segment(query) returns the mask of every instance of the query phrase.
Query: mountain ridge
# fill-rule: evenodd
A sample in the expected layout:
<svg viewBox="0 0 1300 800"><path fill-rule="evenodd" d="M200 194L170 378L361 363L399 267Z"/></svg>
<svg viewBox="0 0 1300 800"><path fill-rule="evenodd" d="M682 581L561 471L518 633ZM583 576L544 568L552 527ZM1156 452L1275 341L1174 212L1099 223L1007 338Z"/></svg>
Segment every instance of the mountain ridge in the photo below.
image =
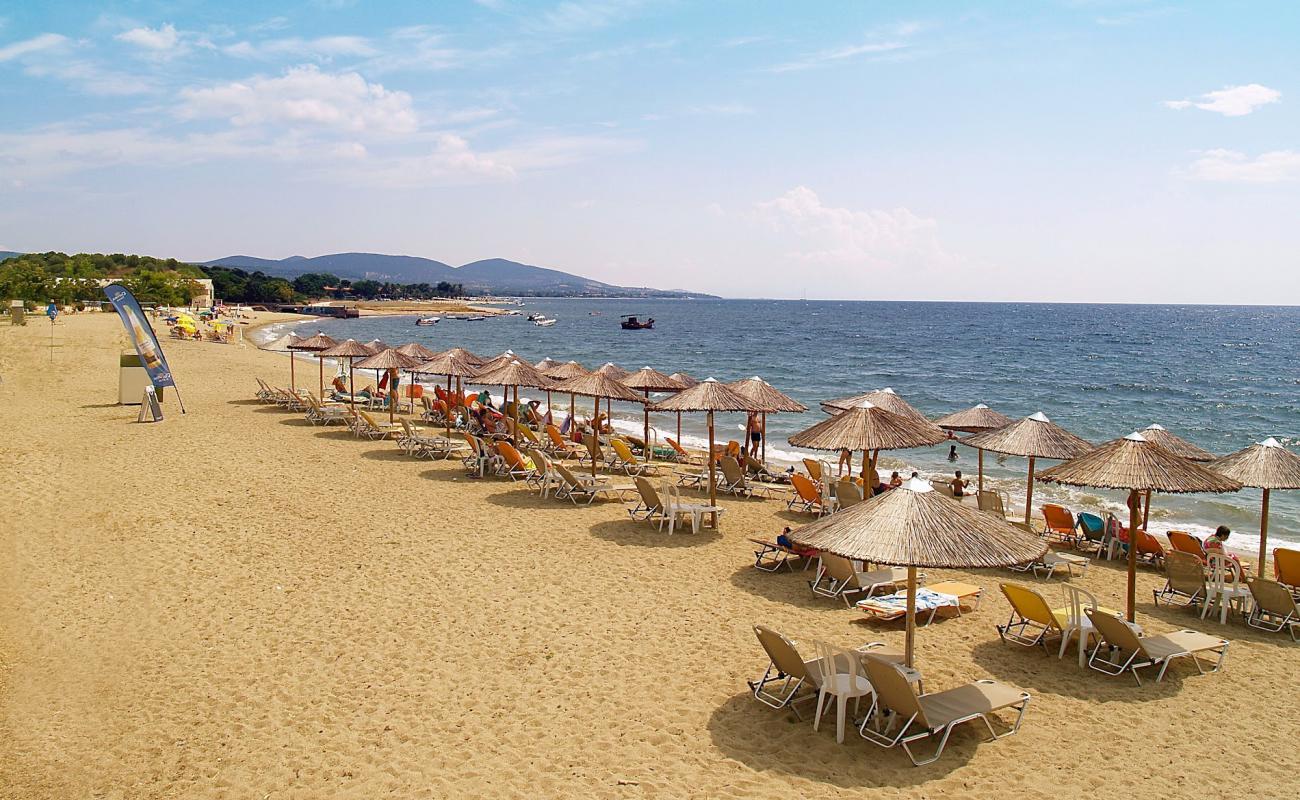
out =
<svg viewBox="0 0 1300 800"><path fill-rule="evenodd" d="M500 258L483 259L456 266L425 257L357 252L348 252L309 257L296 255L281 259L268 259L245 255L234 255L198 263L202 266L217 266L257 270L272 276L290 278L306 273L328 273L350 280L376 280L400 283L436 283L443 281L462 284L467 291L502 295L561 296L713 297L703 293L642 287L618 286L558 270Z"/></svg>

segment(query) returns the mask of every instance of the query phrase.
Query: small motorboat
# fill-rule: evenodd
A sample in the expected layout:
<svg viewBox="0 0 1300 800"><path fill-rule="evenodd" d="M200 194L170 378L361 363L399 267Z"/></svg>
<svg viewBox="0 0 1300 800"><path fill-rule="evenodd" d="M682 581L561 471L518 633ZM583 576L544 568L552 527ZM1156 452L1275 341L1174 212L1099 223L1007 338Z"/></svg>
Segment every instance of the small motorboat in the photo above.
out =
<svg viewBox="0 0 1300 800"><path fill-rule="evenodd" d="M548 327L556 324L557 320L552 318L547 318L543 316L539 316L538 318L532 320L534 325L541 327Z"/></svg>
<svg viewBox="0 0 1300 800"><path fill-rule="evenodd" d="M531 322L547 319L545 314L538 313L534 313L527 316L527 320Z"/></svg>
<svg viewBox="0 0 1300 800"><path fill-rule="evenodd" d="M645 322L640 321L636 315L623 315L621 318L621 328L625 330L646 330L653 329L655 320L649 317Z"/></svg>
<svg viewBox="0 0 1300 800"><path fill-rule="evenodd" d="M436 324L440 321L440 317L430 317L426 318L418 318L415 323L418 326L431 326Z"/></svg>

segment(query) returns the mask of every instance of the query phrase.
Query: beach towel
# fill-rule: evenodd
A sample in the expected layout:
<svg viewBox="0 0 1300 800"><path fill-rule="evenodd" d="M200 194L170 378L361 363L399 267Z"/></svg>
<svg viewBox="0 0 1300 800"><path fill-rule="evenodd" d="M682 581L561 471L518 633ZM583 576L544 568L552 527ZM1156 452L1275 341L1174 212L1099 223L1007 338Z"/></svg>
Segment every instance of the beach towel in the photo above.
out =
<svg viewBox="0 0 1300 800"><path fill-rule="evenodd" d="M918 613L928 611L947 606L959 607L959 600L957 596L935 592L925 588L916 588L916 609ZM877 596L864 599L856 603L860 607L870 607L877 610L892 610L902 614L906 614L907 602L907 591L898 591L893 594Z"/></svg>

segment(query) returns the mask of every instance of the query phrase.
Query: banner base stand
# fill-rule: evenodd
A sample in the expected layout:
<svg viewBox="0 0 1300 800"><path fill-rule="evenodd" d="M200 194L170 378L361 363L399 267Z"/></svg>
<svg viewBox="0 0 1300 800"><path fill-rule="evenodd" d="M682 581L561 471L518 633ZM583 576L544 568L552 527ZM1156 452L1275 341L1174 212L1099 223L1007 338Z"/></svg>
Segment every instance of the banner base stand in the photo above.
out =
<svg viewBox="0 0 1300 800"><path fill-rule="evenodd" d="M159 422L163 420L163 414L158 399L157 394L153 386L147 386L144 390L140 406L140 410L137 420L138 423L154 422Z"/></svg>

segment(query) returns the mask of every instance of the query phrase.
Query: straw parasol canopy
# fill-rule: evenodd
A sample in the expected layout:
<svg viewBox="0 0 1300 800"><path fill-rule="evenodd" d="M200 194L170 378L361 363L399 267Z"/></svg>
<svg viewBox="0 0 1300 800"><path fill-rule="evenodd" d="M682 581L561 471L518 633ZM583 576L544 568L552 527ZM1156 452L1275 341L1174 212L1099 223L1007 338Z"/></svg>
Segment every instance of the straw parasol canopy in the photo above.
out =
<svg viewBox="0 0 1300 800"><path fill-rule="evenodd" d="M313 353L318 359L318 397L323 397L323 357L318 356L320 352L335 346L339 343L332 338L318 331L316 335L289 345L290 349L294 351L304 351ZM291 373L291 386L293 382L293 377Z"/></svg>
<svg viewBox="0 0 1300 800"><path fill-rule="evenodd" d="M682 384L687 388L697 385L700 381L694 378L687 373L683 372L675 372L668 377Z"/></svg>
<svg viewBox="0 0 1300 800"><path fill-rule="evenodd" d="M935 421L936 425L946 430L973 433L999 428L1015 421L981 403L971 408L942 417ZM980 492L984 490L984 450L976 447L978 470L977 488Z"/></svg>
<svg viewBox="0 0 1300 800"><path fill-rule="evenodd" d="M555 381L542 373L531 365L518 359L514 359L509 362L490 369L485 366L474 379L476 383L498 385L515 388L513 418L515 426L519 425L519 387L523 386L527 387L548 389L553 387Z"/></svg>
<svg viewBox="0 0 1300 800"><path fill-rule="evenodd" d="M1045 458L1061 460L1077 457L1091 449L1091 444L1054 423L1042 412L1037 412L1023 419L1002 427L972 435L960 440L965 444L979 449L1029 458L1028 476L1025 509L1025 523L1030 525L1032 516L1032 498L1036 458Z"/></svg>
<svg viewBox="0 0 1300 800"><path fill-rule="evenodd" d="M380 351L369 357L355 363L354 366L365 369L388 370L391 377L388 395L389 399L390 422L393 421L397 396L397 371L403 369L411 369L420 366L420 360L403 354L394 349L388 348Z"/></svg>
<svg viewBox="0 0 1300 800"><path fill-rule="evenodd" d="M447 377L448 391L450 392L451 380L454 376L457 380L459 394L461 380L478 374L479 368L468 359L469 352L456 348L434 355L432 359L412 369L414 373L419 374L442 375ZM446 419L446 434L450 438L450 416L453 411L452 404L448 404Z"/></svg>
<svg viewBox="0 0 1300 800"><path fill-rule="evenodd" d="M1014 420L982 403L970 408L944 416L934 421L937 426L944 429L962 432L975 433L1002 427L1011 424Z"/></svg>
<svg viewBox="0 0 1300 800"><path fill-rule="evenodd" d="M349 405L354 408L355 404L354 398L355 390L353 377L355 360L359 358L366 358L371 356L371 351L363 344L349 338L335 346L319 353L320 357L347 358L349 363L348 375L349 379Z"/></svg>
<svg viewBox="0 0 1300 800"><path fill-rule="evenodd" d="M557 380L566 380L588 374L590 373L576 361L571 360L550 370L545 371L548 376Z"/></svg>
<svg viewBox="0 0 1300 800"><path fill-rule="evenodd" d="M798 544L851 559L908 568L906 664L912 666L915 618L916 572L917 568L945 568L959 569L1003 567L1033 561L1047 552L1046 541L1003 520L955 502L935 491L928 481L913 477L897 488L794 531L788 536Z"/></svg>
<svg viewBox="0 0 1300 800"><path fill-rule="evenodd" d="M1258 575L1265 575L1270 492L1275 489L1300 489L1300 456L1285 448L1273 436L1206 465L1211 469L1246 486L1262 489L1259 565Z"/></svg>
<svg viewBox="0 0 1300 800"><path fill-rule="evenodd" d="M821 404L822 408L829 413L833 414L859 405L865 401L899 415L918 417L928 419L896 393L892 387L886 387L882 389L850 397L826 401Z"/></svg>
<svg viewBox="0 0 1300 800"><path fill-rule="evenodd" d="M453 355L461 358L476 366L481 366L486 360L480 356L462 347L454 347L436 355Z"/></svg>
<svg viewBox="0 0 1300 800"><path fill-rule="evenodd" d="M291 332L263 345L262 349L274 352L287 352L290 356L291 392L296 391L295 364L294 346L304 340Z"/></svg>
<svg viewBox="0 0 1300 800"><path fill-rule="evenodd" d="M626 370L610 362L606 363L594 371L620 381L628 376L630 373Z"/></svg>
<svg viewBox="0 0 1300 800"><path fill-rule="evenodd" d="M1144 438L1187 460L1198 462L1211 462L1217 458L1214 454L1187 441L1170 432L1160 424L1152 424L1141 431Z"/></svg>
<svg viewBox="0 0 1300 800"><path fill-rule="evenodd" d="M1156 491L1173 493L1232 492L1243 488L1241 483L1181 457L1148 440L1141 433L1135 432L1125 437L1113 440L1043 472L1037 478L1041 481L1066 485L1129 490L1130 530L1128 593L1128 619L1133 622L1135 609L1136 530L1140 529L1138 515L1141 492Z"/></svg>
<svg viewBox="0 0 1300 800"><path fill-rule="evenodd" d="M653 459L653 450L650 444L649 431L649 395L651 391L664 392L675 392L686 388L684 384L680 383L669 376L646 365L640 370L625 377L620 381L630 388L643 391L647 405L643 411L643 440L645 444L645 455L648 461Z"/></svg>
<svg viewBox="0 0 1300 800"><path fill-rule="evenodd" d="M555 361L549 357L546 357L532 366L539 371L546 373L555 368L560 366L560 362Z"/></svg>
<svg viewBox="0 0 1300 800"><path fill-rule="evenodd" d="M555 391L567 392L573 395L580 395L594 398L593 425L598 422L600 399L605 397L608 401L617 400L639 403L645 403L643 397L613 377L597 372L589 372L558 382L551 388ZM599 439L600 430L594 429L592 434L593 438L592 451L592 473L594 477L596 468L595 445ZM576 413L573 420L576 426Z"/></svg>
<svg viewBox="0 0 1300 800"><path fill-rule="evenodd" d="M716 477L714 449L715 443L714 415L716 411L732 412L760 411L751 400L710 377L690 388L684 390L655 404L651 411L707 412L708 442L709 451L708 462L710 505L716 507ZM711 526L717 528L717 512L711 514Z"/></svg>
<svg viewBox="0 0 1300 800"><path fill-rule="evenodd" d="M865 492L869 498L875 486L874 480L867 479L874 469L874 459L869 456L871 451L903 449L933 445L943 442L947 437L946 433L928 420L894 413L863 400L859 404L792 436L787 440L794 446L820 450L841 451L863 451L862 474Z"/></svg>
<svg viewBox="0 0 1300 800"><path fill-rule="evenodd" d="M366 343L366 346L371 349L372 353L378 353L390 349L390 346L382 340L376 338Z"/></svg>
<svg viewBox="0 0 1300 800"><path fill-rule="evenodd" d="M419 343L415 342L410 342L399 346L394 349L401 353L418 359L422 361L430 360L437 357L438 353Z"/></svg>
<svg viewBox="0 0 1300 800"><path fill-rule="evenodd" d="M806 406L778 390L759 376L754 376L749 378L736 381L728 384L729 388L755 402L763 412L803 412L808 410Z"/></svg>

